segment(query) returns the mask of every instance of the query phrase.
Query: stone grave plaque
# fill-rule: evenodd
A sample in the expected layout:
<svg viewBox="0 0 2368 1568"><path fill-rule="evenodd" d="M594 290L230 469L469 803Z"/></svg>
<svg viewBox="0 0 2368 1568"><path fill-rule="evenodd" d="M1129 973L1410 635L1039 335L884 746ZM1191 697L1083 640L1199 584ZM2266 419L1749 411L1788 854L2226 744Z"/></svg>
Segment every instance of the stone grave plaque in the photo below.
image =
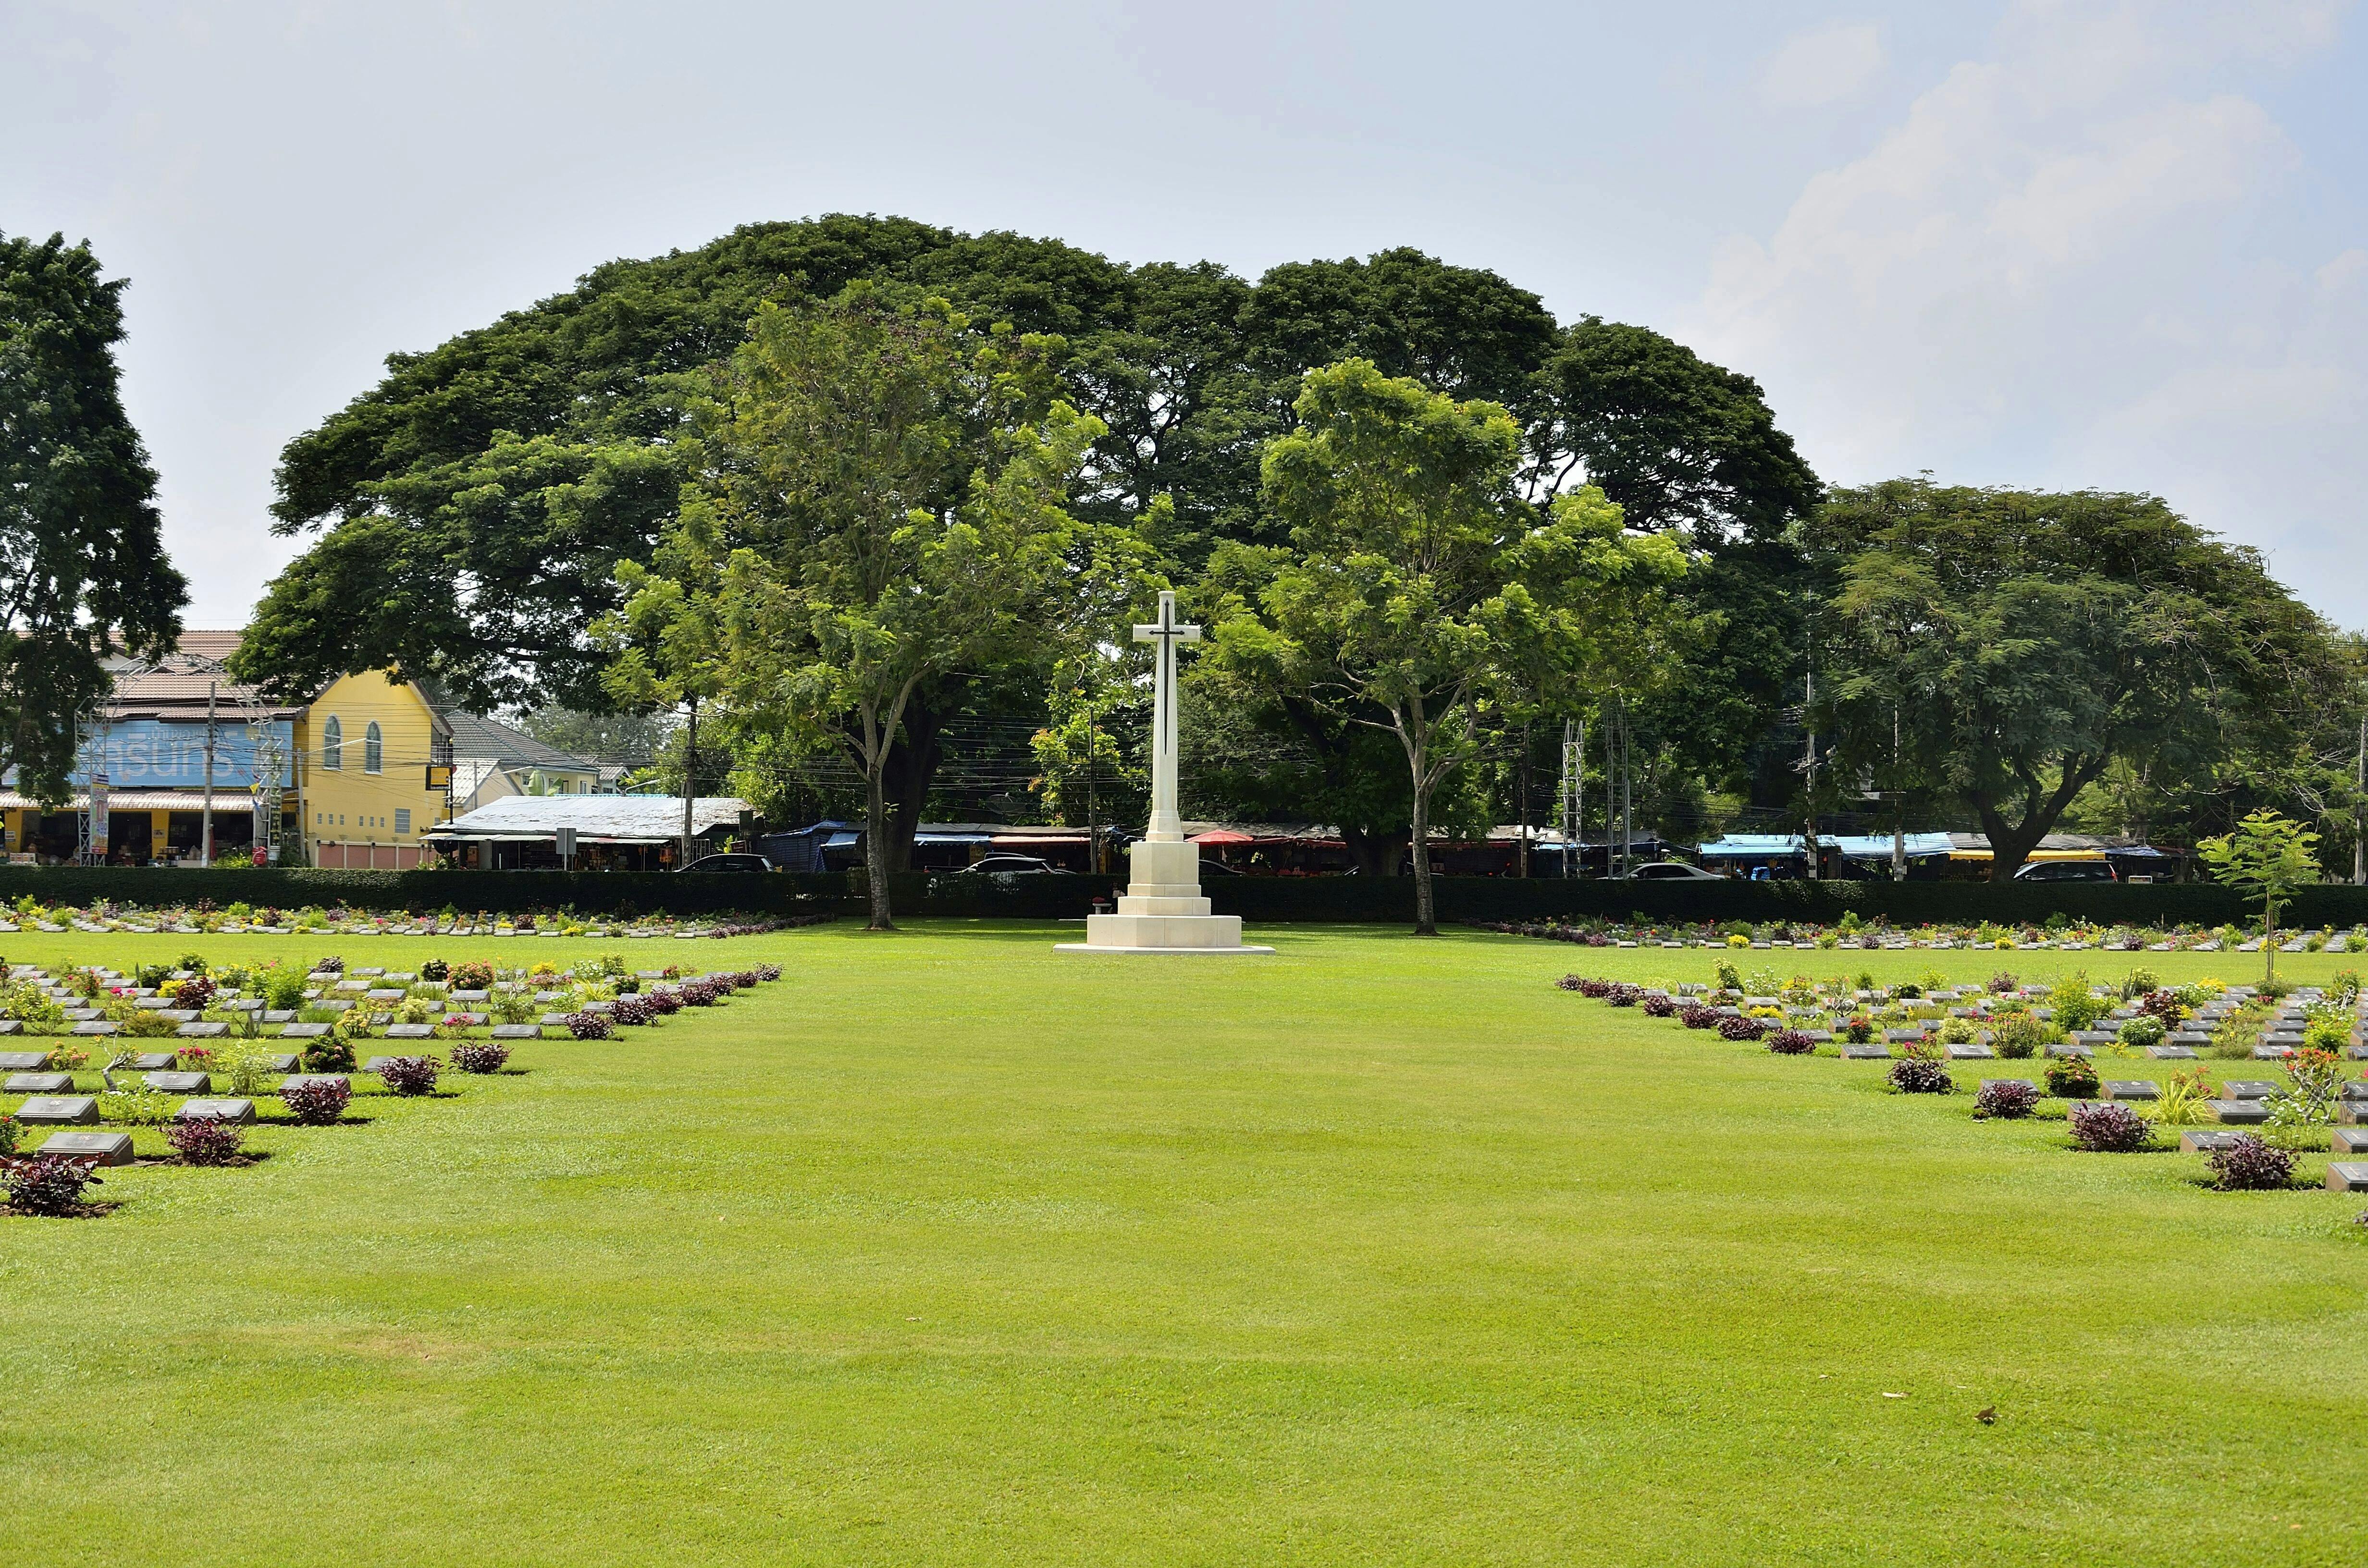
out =
<svg viewBox="0 0 2368 1568"><path fill-rule="evenodd" d="M1947 1058L1951 1060L1988 1060L1994 1058L1995 1053L1987 1044L1975 1043L1951 1043L1944 1048Z"/></svg>
<svg viewBox="0 0 2368 1568"><path fill-rule="evenodd" d="M1922 1028L1888 1028L1884 1031L1884 1038L1886 1043L1905 1043L1919 1041L1926 1036Z"/></svg>
<svg viewBox="0 0 2368 1568"><path fill-rule="evenodd" d="M2224 1085L2224 1095L2226 1098L2251 1100L2267 1099L2277 1092L2278 1086L2275 1083L2267 1081L2232 1080Z"/></svg>
<svg viewBox="0 0 2368 1568"><path fill-rule="evenodd" d="M71 1007L63 1009L63 1016L71 1022L87 1022L100 1020L104 1016L100 1009L94 1007Z"/></svg>
<svg viewBox="0 0 2368 1568"><path fill-rule="evenodd" d="M267 1025L290 1024L297 1021L298 1015L296 1011L289 1009L267 1009L261 1013L260 1023Z"/></svg>
<svg viewBox="0 0 2368 1568"><path fill-rule="evenodd" d="M2182 1131L2180 1142L2180 1150L2189 1153L2207 1153L2226 1150L2235 1146L2240 1134L2231 1131L2203 1129L2187 1129Z"/></svg>
<svg viewBox="0 0 2368 1568"><path fill-rule="evenodd" d="M396 1023L388 1027L385 1037L391 1040L425 1040L433 1038L434 1027L427 1024Z"/></svg>
<svg viewBox="0 0 2368 1568"><path fill-rule="evenodd" d="M134 1054L125 1065L136 1072L171 1071L178 1066L177 1053L168 1051Z"/></svg>
<svg viewBox="0 0 2368 1568"><path fill-rule="evenodd" d="M2092 1047L2113 1044L2115 1037L2112 1032L2099 1030L2074 1031L2070 1037L2074 1042Z"/></svg>
<svg viewBox="0 0 2368 1568"><path fill-rule="evenodd" d="M567 992L557 990L538 990L532 998L535 1002L547 1005L565 1000L567 996Z"/></svg>
<svg viewBox="0 0 2368 1568"><path fill-rule="evenodd" d="M459 989L451 992L450 996L453 1001L482 1002L489 1000L490 994L488 991L480 989Z"/></svg>
<svg viewBox="0 0 2368 1568"><path fill-rule="evenodd" d="M248 1098L190 1098L176 1112L175 1119L180 1121L219 1120L238 1123L251 1123L256 1120L256 1104Z"/></svg>
<svg viewBox="0 0 2368 1568"><path fill-rule="evenodd" d="M2339 1158L2368 1154L2368 1128L2355 1124L2337 1126L2330 1130L2332 1153Z"/></svg>
<svg viewBox="0 0 2368 1568"><path fill-rule="evenodd" d="M390 1063L414 1059L405 1057L373 1056L367 1059L363 1064L363 1072L381 1075Z"/></svg>
<svg viewBox="0 0 2368 1568"><path fill-rule="evenodd" d="M2218 1099L2205 1102L2207 1107L2224 1125L2258 1125L2267 1123L2270 1114L2269 1108L2264 1101L2248 1099Z"/></svg>
<svg viewBox="0 0 2368 1568"><path fill-rule="evenodd" d="M468 1027L482 1027L489 1021L489 1015L481 1011L460 1011L448 1014L448 1017L457 1019Z"/></svg>
<svg viewBox="0 0 2368 1568"><path fill-rule="evenodd" d="M2103 1099L2117 1101L2151 1100L2159 1098L2159 1089L2157 1082L2146 1080L2106 1080L2101 1086L2100 1092Z"/></svg>
<svg viewBox="0 0 2368 1568"><path fill-rule="evenodd" d="M293 1074L301 1068L301 1057L293 1052L268 1056L263 1059L263 1071L282 1074Z"/></svg>
<svg viewBox="0 0 2368 1568"><path fill-rule="evenodd" d="M2326 1180L2328 1190L2346 1192L2368 1190L2368 1163L2344 1162L2330 1162Z"/></svg>
<svg viewBox="0 0 2368 1568"><path fill-rule="evenodd" d="M307 1023L298 1022L285 1025L279 1031L279 1039L314 1039L324 1038L330 1033L331 1026L324 1023Z"/></svg>
<svg viewBox="0 0 2368 1568"><path fill-rule="evenodd" d="M128 1165L135 1163L130 1134L120 1132L54 1133L41 1144L38 1153L46 1155L63 1155L107 1166Z"/></svg>
<svg viewBox="0 0 2368 1568"><path fill-rule="evenodd" d="M365 992L365 1000L375 1003L385 1003L399 1002L404 998L405 994L401 988L393 989L372 989Z"/></svg>
<svg viewBox="0 0 2368 1568"><path fill-rule="evenodd" d="M1978 1087L1987 1088L1994 1085L2012 1085L2030 1089L2035 1093L2039 1092L2038 1085L2031 1080L2020 1079L1984 1079L1979 1081Z"/></svg>
<svg viewBox="0 0 2368 1568"><path fill-rule="evenodd" d="M560 1027L564 1026L570 1015L553 1012L541 1015L541 1025L547 1027Z"/></svg>
<svg viewBox="0 0 2368 1568"><path fill-rule="evenodd" d="M2274 1061L2285 1059L2294 1053L2294 1046L2283 1044L2264 1044L2254 1047L2250 1056L2255 1060Z"/></svg>
<svg viewBox="0 0 2368 1568"><path fill-rule="evenodd" d="M204 1073L170 1071L153 1071L144 1074L143 1081L149 1088L168 1094L200 1095L207 1093L211 1086L209 1074Z"/></svg>
<svg viewBox="0 0 2368 1568"><path fill-rule="evenodd" d="M350 1076L344 1074L292 1074L283 1079L282 1089L304 1084L318 1083L334 1083L346 1085L350 1090Z"/></svg>
<svg viewBox="0 0 2368 1568"><path fill-rule="evenodd" d="M107 1037L120 1034L120 1025L110 1020L94 1019L74 1023L70 1030L71 1035L78 1037Z"/></svg>
<svg viewBox="0 0 2368 1568"><path fill-rule="evenodd" d="M613 1014L615 1004L611 1001L590 1001L584 1004L582 1010L588 1013Z"/></svg>
<svg viewBox="0 0 2368 1568"><path fill-rule="evenodd" d="M2068 1123L2073 1116L2082 1109L2094 1108L2100 1102L2082 1099L2066 1101L2066 1119Z"/></svg>
<svg viewBox="0 0 2368 1568"><path fill-rule="evenodd" d="M164 1011L175 1009L175 1003L173 999L150 994L136 998L134 1002L135 1008L147 1011Z"/></svg>
<svg viewBox="0 0 2368 1568"><path fill-rule="evenodd" d="M540 1039L541 1029L536 1024L497 1024L491 1031L491 1039L501 1040Z"/></svg>
<svg viewBox="0 0 2368 1568"><path fill-rule="evenodd" d="M1845 1042L1841 1048L1841 1054L1844 1059L1854 1060L1889 1060L1891 1053L1886 1046L1871 1042Z"/></svg>
<svg viewBox="0 0 2368 1568"><path fill-rule="evenodd" d="M225 1022L217 1021L211 1022L189 1021L179 1024L175 1032L176 1038L192 1039L214 1039L227 1037L230 1026Z"/></svg>
<svg viewBox="0 0 2368 1568"><path fill-rule="evenodd" d="M0 1053L0 1071L38 1071L45 1067L48 1060L47 1052L30 1052L17 1051Z"/></svg>
<svg viewBox="0 0 2368 1568"><path fill-rule="evenodd" d="M1830 1031L1821 1028L1801 1030L1815 1044L1831 1043L1833 1037Z"/></svg>
<svg viewBox="0 0 2368 1568"><path fill-rule="evenodd" d="M22 1123L46 1125L86 1125L97 1122L98 1109L97 1098L85 1096L39 1096L27 1100L14 1114L17 1120Z"/></svg>
<svg viewBox="0 0 2368 1568"><path fill-rule="evenodd" d="M12 1019L0 1019L0 1036L19 1034L22 1030L22 1021Z"/></svg>
<svg viewBox="0 0 2368 1568"><path fill-rule="evenodd" d="M70 1093L73 1087L72 1074L63 1073L32 1072L11 1074L5 1083L5 1093L40 1096L57 1096Z"/></svg>
<svg viewBox="0 0 2368 1568"><path fill-rule="evenodd" d="M323 998L315 1001L313 1006L319 1008L337 1012L350 1011L355 1005L350 999L341 998Z"/></svg>
<svg viewBox="0 0 2368 1568"><path fill-rule="evenodd" d="M2198 1052L2191 1047L2184 1045L2174 1045L2166 1043L2146 1047L2146 1056L2158 1060L2198 1060Z"/></svg>
<svg viewBox="0 0 2368 1568"><path fill-rule="evenodd" d="M386 971L382 967L366 967L353 969L346 971L349 976L357 978L368 978L383 976Z"/></svg>
<svg viewBox="0 0 2368 1568"><path fill-rule="evenodd" d="M2083 1044L2056 1042L2047 1045L2046 1051L2047 1056L2060 1058L2093 1058L2093 1048Z"/></svg>

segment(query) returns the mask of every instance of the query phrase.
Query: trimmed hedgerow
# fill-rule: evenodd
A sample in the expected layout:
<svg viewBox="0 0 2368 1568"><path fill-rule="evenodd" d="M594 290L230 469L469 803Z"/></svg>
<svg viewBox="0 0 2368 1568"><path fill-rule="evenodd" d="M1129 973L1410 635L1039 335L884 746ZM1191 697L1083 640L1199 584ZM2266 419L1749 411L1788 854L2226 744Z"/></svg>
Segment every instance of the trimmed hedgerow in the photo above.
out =
<svg viewBox="0 0 2368 1568"><path fill-rule="evenodd" d="M347 1084L333 1079L316 1078L288 1085L280 1088L280 1096L294 1119L301 1124L311 1126L331 1125L341 1119L350 1101L350 1089Z"/></svg>
<svg viewBox="0 0 2368 1568"><path fill-rule="evenodd" d="M104 1184L90 1163L67 1155L37 1155L8 1159L0 1168L0 1190L6 1190L10 1209L24 1214L55 1217L71 1216L80 1208L86 1187Z"/></svg>
<svg viewBox="0 0 2368 1568"><path fill-rule="evenodd" d="M1766 1025L1762 1020L1746 1016L1736 1016L1720 1018L1717 1023L1718 1031L1722 1039L1732 1041L1758 1041L1766 1031Z"/></svg>
<svg viewBox="0 0 2368 1568"><path fill-rule="evenodd" d="M1767 1039L1767 1048L1772 1053L1791 1055L1804 1055L1813 1051L1815 1043L1805 1031L1789 1028L1777 1030Z"/></svg>
<svg viewBox="0 0 2368 1568"><path fill-rule="evenodd" d="M2083 1148L2095 1152L2134 1152L2145 1149L2152 1142L2153 1131L2151 1125L2126 1106L2114 1102L2100 1102L2074 1107L2068 1118L2073 1139Z"/></svg>
<svg viewBox="0 0 2368 1568"><path fill-rule="evenodd" d="M607 1040L613 1037L614 1028L613 1021L608 1014L585 1011L579 1011L566 1015L565 1025L574 1038L580 1040Z"/></svg>
<svg viewBox="0 0 2368 1568"><path fill-rule="evenodd" d="M169 1122L165 1130L166 1140L186 1164L193 1165L220 1165L227 1164L243 1151L244 1129L235 1122L216 1118Z"/></svg>
<svg viewBox="0 0 2368 1568"><path fill-rule="evenodd" d="M437 1084L440 1064L437 1058L427 1056L388 1058L380 1064L379 1074L390 1092L402 1096L416 1096L432 1093Z"/></svg>
<svg viewBox="0 0 2368 1568"><path fill-rule="evenodd" d="M2214 1187L2221 1190L2278 1190L2292 1186L2295 1153L2269 1143L2251 1133L2239 1133L2230 1148L2211 1151L2206 1161L2214 1176Z"/></svg>
<svg viewBox="0 0 2368 1568"><path fill-rule="evenodd" d="M450 1052L451 1066L465 1073L484 1074L497 1072L506 1064L509 1055L508 1046L497 1041L463 1041L455 1044Z"/></svg>
<svg viewBox="0 0 2368 1568"><path fill-rule="evenodd" d="M1984 1084L1976 1093L1975 1114L1979 1117L2015 1119L2026 1118L2032 1114L2042 1096L2036 1085L2016 1081L1994 1081Z"/></svg>
<svg viewBox="0 0 2368 1568"><path fill-rule="evenodd" d="M1895 1062L1888 1077L1895 1089L1904 1094L1950 1094L1953 1092L1953 1082L1941 1062L1915 1058L1907 1058Z"/></svg>

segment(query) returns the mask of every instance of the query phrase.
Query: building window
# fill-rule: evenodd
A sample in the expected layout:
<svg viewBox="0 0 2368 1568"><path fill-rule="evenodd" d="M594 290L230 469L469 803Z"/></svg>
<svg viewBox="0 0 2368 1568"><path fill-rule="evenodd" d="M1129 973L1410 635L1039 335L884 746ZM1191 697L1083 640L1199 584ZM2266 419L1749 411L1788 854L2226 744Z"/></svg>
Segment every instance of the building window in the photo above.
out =
<svg viewBox="0 0 2368 1568"><path fill-rule="evenodd" d="M411 831L411 812L407 809L398 809L395 813L395 832L399 835L408 835Z"/></svg>
<svg viewBox="0 0 2368 1568"><path fill-rule="evenodd" d="M323 733L322 752L322 767L327 770L342 770L342 723L336 715L327 718Z"/></svg>
<svg viewBox="0 0 2368 1568"><path fill-rule="evenodd" d="M364 772L376 775L383 772L382 740L380 725L374 721L367 725L364 744Z"/></svg>

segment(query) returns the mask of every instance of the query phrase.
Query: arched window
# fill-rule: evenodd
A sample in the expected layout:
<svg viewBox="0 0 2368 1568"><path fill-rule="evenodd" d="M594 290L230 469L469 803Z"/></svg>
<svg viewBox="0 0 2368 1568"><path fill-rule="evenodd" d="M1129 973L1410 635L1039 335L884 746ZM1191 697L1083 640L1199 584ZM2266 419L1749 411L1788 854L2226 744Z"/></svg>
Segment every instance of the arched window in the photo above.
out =
<svg viewBox="0 0 2368 1568"><path fill-rule="evenodd" d="M322 754L322 767L327 770L340 770L342 767L342 728L340 720L332 714L326 721L323 733Z"/></svg>
<svg viewBox="0 0 2368 1568"><path fill-rule="evenodd" d="M364 772L376 775L383 772L382 740L380 725L375 722L370 722L367 726L364 743Z"/></svg>

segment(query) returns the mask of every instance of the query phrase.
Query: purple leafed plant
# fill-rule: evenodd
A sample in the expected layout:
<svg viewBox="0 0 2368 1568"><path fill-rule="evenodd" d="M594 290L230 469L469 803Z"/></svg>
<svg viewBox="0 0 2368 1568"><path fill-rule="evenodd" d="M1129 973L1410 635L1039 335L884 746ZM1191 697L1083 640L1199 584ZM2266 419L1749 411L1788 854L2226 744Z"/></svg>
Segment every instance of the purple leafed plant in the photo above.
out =
<svg viewBox="0 0 2368 1568"><path fill-rule="evenodd" d="M1610 988L1605 998L1609 1005L1617 1007L1635 1006L1644 997L1643 987L1622 983L1615 984Z"/></svg>
<svg viewBox="0 0 2368 1568"><path fill-rule="evenodd" d="M1720 1020L1713 1009L1700 1003L1692 1003L1682 1007L1677 1016L1687 1028L1701 1029L1713 1028Z"/></svg>
<svg viewBox="0 0 2368 1568"><path fill-rule="evenodd" d="M332 1079L309 1079L286 1085L279 1091L280 1096L296 1121L307 1126L322 1126L333 1124L341 1119L349 1103L351 1092L347 1084Z"/></svg>
<svg viewBox="0 0 2368 1568"><path fill-rule="evenodd" d="M646 1004L658 1015L670 1015L679 1010L684 1006L680 995L673 992L654 992L646 994Z"/></svg>
<svg viewBox="0 0 2368 1568"><path fill-rule="evenodd" d="M1814 1051L1815 1043L1806 1032L1797 1029L1782 1028L1777 1030L1768 1038L1767 1046L1770 1051L1779 1054L1794 1055L1809 1054Z"/></svg>
<svg viewBox="0 0 2368 1568"><path fill-rule="evenodd" d="M610 1017L618 1026L636 1027L647 1024L654 1010L648 997L626 994L616 998Z"/></svg>
<svg viewBox="0 0 2368 1568"><path fill-rule="evenodd" d="M1644 1011L1649 1016L1656 1017L1667 1017L1674 1016L1679 1009L1675 1000L1666 995L1646 996L1641 1005Z"/></svg>
<svg viewBox="0 0 2368 1568"><path fill-rule="evenodd" d="M1580 979L1578 987L1583 995L1600 1000L1609 994L1613 983L1606 979L1588 977Z"/></svg>
<svg viewBox="0 0 2368 1568"><path fill-rule="evenodd" d="M499 1041L464 1041L456 1044L450 1051L451 1064L456 1070L472 1074L491 1074L499 1071L506 1063L509 1055L509 1049Z"/></svg>
<svg viewBox="0 0 2368 1568"><path fill-rule="evenodd" d="M2111 1101L2074 1107L2069 1120L2072 1137L2082 1148L2096 1152L2135 1152L2146 1148L2152 1141L2152 1126L2126 1106Z"/></svg>
<svg viewBox="0 0 2368 1568"><path fill-rule="evenodd" d="M1898 1092L1905 1094L1950 1094L1953 1092L1953 1082L1944 1065L1936 1061L1910 1058L1896 1061L1889 1074L1890 1082Z"/></svg>
<svg viewBox="0 0 2368 1568"><path fill-rule="evenodd" d="M90 1163L68 1155L37 1155L8 1159L0 1168L0 1190L6 1191L10 1208L20 1213L54 1217L71 1215L80 1205L86 1186L103 1184Z"/></svg>
<svg viewBox="0 0 2368 1568"><path fill-rule="evenodd" d="M2239 1133L2231 1147L2211 1152L2206 1160L2214 1174L2215 1187L2221 1190L2263 1190L2281 1189L2292 1186L2295 1154L2292 1152L2271 1144L2249 1133Z"/></svg>
<svg viewBox="0 0 2368 1568"><path fill-rule="evenodd" d="M578 1040L606 1040L613 1037L614 1026L609 1014L580 1011L567 1015L565 1023L573 1037Z"/></svg>
<svg viewBox="0 0 2368 1568"><path fill-rule="evenodd" d="M2030 1116L2042 1096L2036 1085L2012 1081L1997 1081L1984 1084L1976 1093L1975 1114L1979 1117L2015 1119Z"/></svg>
<svg viewBox="0 0 2368 1568"><path fill-rule="evenodd" d="M1768 1029L1763 1020L1745 1016L1721 1017L1716 1023L1721 1039L1733 1041L1758 1041Z"/></svg>
<svg viewBox="0 0 2368 1568"><path fill-rule="evenodd" d="M243 1151L244 1128L227 1119L203 1119L168 1123L165 1137L185 1163L193 1165L220 1165L227 1164Z"/></svg>
<svg viewBox="0 0 2368 1568"><path fill-rule="evenodd" d="M436 1086L440 1064L433 1056L391 1058L381 1062L379 1069L380 1076L391 1092L401 1096L416 1096L432 1093Z"/></svg>
<svg viewBox="0 0 2368 1568"><path fill-rule="evenodd" d="M1582 988L1583 983L1580 977L1574 973L1567 973L1555 982L1557 988L1569 992L1579 992Z"/></svg>

